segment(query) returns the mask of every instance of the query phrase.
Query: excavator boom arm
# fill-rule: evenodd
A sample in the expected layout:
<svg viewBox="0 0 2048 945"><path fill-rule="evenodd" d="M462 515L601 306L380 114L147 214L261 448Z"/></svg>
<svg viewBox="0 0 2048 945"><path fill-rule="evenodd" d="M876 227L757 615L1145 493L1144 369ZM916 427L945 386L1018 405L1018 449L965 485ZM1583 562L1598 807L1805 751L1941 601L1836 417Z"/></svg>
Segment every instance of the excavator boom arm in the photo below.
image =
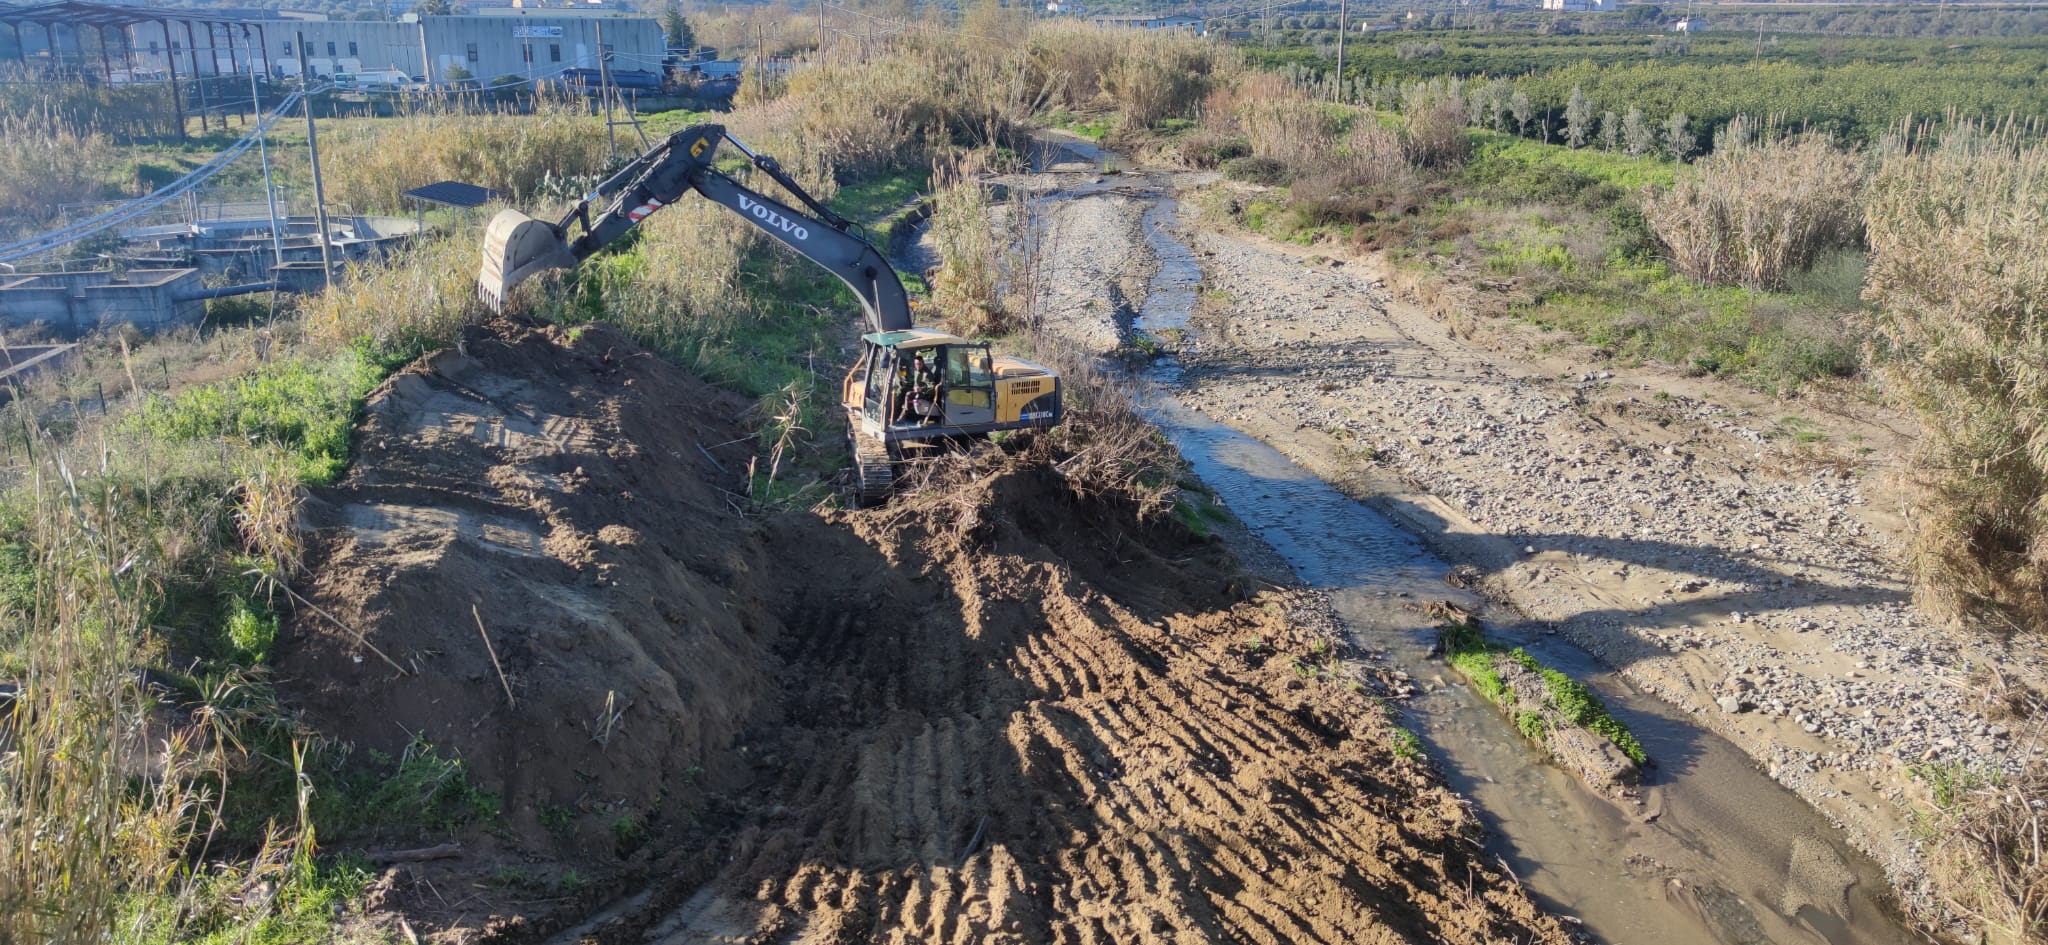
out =
<svg viewBox="0 0 2048 945"><path fill-rule="evenodd" d="M802 190L774 161L738 145L762 170L827 219L821 220L748 188L716 169L712 163L718 144L728 136L720 125L699 125L676 133L607 181L554 226L509 210L501 212L487 231L479 290L487 302L498 308L511 287L542 270L571 267L624 236L643 219L692 190L734 212L772 238L832 273L855 292L874 331L902 330L912 327L907 294L893 268L873 245L853 231L853 225L828 210ZM617 194L596 218L587 217L591 201ZM585 231L571 241L568 231L580 219Z"/></svg>

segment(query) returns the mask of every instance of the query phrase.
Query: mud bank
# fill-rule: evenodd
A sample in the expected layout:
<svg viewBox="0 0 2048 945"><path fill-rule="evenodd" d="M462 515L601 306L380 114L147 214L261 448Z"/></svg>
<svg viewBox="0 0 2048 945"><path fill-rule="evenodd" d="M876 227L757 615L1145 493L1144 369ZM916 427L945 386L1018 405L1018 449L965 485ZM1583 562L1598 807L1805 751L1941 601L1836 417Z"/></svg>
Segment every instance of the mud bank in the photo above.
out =
<svg viewBox="0 0 2048 945"><path fill-rule="evenodd" d="M750 516L730 492L744 460L736 403L603 329L533 329L505 322L410 368L374 395L355 469L308 513L322 549L307 595L332 617L302 616L285 641L280 684L320 732L364 747L398 751L418 738L466 761L477 784L503 798L504 819L468 831L455 858L394 866L375 885L375 916L443 942L499 939L622 942L949 940L980 941L1566 942L1569 936L1476 844L1471 810L1404 749L1379 701L1379 673L1347 655L1326 605L1247 577L1223 546L1074 495L1046 468L995 452L946 487L874 511ZM512 866L532 877L576 873L579 883L506 884ZM619 840L622 819L641 831L630 848Z"/></svg>

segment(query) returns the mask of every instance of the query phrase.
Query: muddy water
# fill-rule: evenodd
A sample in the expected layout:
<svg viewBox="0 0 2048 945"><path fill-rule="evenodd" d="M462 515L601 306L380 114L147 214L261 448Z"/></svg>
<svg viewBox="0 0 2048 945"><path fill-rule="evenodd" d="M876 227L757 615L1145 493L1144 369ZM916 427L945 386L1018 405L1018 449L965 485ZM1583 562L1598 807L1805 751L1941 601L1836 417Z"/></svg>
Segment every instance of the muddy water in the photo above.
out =
<svg viewBox="0 0 2048 945"><path fill-rule="evenodd" d="M1737 747L1691 723L1667 704L1637 692L1582 651L1442 582L1449 568L1388 518L1345 496L1271 447L1205 418L1173 398L1179 368L1164 359L1148 373L1158 389L1157 419L1207 484L1307 582L1328 590L1361 647L1382 653L1423 684L1423 693L1407 704L1409 719L1455 788L1473 799L1492 831L1491 849L1554 911L1581 920L1592 937L1618 945L1749 945L1753 943L1902 943L1918 940L1892 918L1880 869L1845 844L1818 812L1757 771ZM1428 656L1432 632L1412 604L1447 597L1483 612L1495 635L1588 682L1639 737L1656 765L1646 775L1640 805L1603 799L1542 758L1492 707ZM1157 335L1187 331L1200 281L1199 261L1178 236L1177 207L1162 194L1145 213L1141 229L1159 265L1133 329Z"/></svg>

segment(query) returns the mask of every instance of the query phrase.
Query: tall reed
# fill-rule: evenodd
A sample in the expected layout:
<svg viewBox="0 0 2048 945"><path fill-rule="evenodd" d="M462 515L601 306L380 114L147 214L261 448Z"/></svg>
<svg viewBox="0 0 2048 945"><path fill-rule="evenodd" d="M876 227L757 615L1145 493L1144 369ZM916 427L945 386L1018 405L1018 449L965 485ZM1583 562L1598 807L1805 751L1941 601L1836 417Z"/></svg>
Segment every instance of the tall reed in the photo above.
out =
<svg viewBox="0 0 2048 945"><path fill-rule="evenodd" d="M2048 315L2048 144L2008 131L1965 128L1941 145L1922 135L1912 147L1884 161L1873 182L1866 212L1871 253L1865 296L1880 312L1879 328L1892 356L1884 369L1894 388L1927 422L1918 465L1927 494L1913 526L1921 602L1946 615L1991 614L2022 628L2048 627Z"/></svg>
<svg viewBox="0 0 2048 945"><path fill-rule="evenodd" d="M1762 290L1782 290L1791 275L1805 271L1826 251L1859 244L1863 227L1860 198L1865 176L1860 156L1837 148L1821 137L1804 137L1724 150L1700 161L1669 190L1647 189L1641 197L1644 217L1669 250L1674 268L1702 282L1734 284Z"/></svg>
<svg viewBox="0 0 2048 945"><path fill-rule="evenodd" d="M66 123L0 114L0 223L11 219L44 225L57 217L63 204L99 199L107 191L117 156L110 139L102 133L78 130Z"/></svg>

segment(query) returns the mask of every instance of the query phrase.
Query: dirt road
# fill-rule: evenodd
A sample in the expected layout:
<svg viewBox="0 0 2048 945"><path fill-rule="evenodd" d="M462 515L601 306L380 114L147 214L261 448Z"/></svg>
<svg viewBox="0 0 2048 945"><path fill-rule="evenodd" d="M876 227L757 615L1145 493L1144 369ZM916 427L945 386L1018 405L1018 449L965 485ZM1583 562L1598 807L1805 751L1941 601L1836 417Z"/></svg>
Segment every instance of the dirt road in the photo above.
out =
<svg viewBox="0 0 2048 945"><path fill-rule="evenodd" d="M1446 558L1478 567L1487 593L1574 642L1740 746L1764 769L1841 825L1910 892L1919 872L1906 812L1912 765L2015 760L2044 746L2026 741L1982 699L1989 672L2045 677L2040 657L1945 632L1915 614L1901 556L1901 494L1893 477L1913 431L1906 420L1832 394L1782 401L1653 365L1618 368L1526 327L1460 318L1457 294L1425 290L1428 306L1397 298L1378 259L1344 259L1246 234L1227 219L1238 186L1207 175L1152 175L1153 186L1181 200L1179 241L1192 245L1201 269L1201 297L1188 333L1159 336L1180 357L1180 400L1278 449L1329 482L1395 516ZM1133 246L1157 237L1129 210L1081 200L1045 213L1052 232L1115 229ZM1060 277L1116 285L1134 274L1102 271L1095 254L1057 254ZM1086 180L1084 162L1012 186L1051 188L1047 179ZM1127 332L1133 308L1109 315Z"/></svg>
<svg viewBox="0 0 2048 945"><path fill-rule="evenodd" d="M355 467L307 512L319 550L306 594L322 608L295 621L282 647L280 687L323 735L397 755L419 742L466 763L472 781L499 798L505 814L467 829L453 858L393 865L372 888L368 923L442 942L548 937L565 942L1566 942L1568 937L1475 841L1474 815L1396 738L1370 664L1347 659L1326 604L1249 578L1221 545L1073 494L1051 470L991 451L951 484L869 512L752 514L737 493L748 450L739 404L600 327L538 329L503 322L407 369L373 396ZM324 842L406 846L414 836L323 836Z"/></svg>

